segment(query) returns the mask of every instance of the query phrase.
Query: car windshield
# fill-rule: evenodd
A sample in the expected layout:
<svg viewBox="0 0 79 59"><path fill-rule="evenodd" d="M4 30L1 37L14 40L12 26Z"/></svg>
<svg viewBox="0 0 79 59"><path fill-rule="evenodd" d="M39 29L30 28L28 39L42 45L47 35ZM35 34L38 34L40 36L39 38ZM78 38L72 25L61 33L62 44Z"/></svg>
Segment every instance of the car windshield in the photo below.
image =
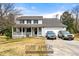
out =
<svg viewBox="0 0 79 59"><path fill-rule="evenodd" d="M70 34L70 32L66 31L61 32L64 34Z"/></svg>
<svg viewBox="0 0 79 59"><path fill-rule="evenodd" d="M48 32L46 33L48 34L56 34L54 32L50 31Z"/></svg>

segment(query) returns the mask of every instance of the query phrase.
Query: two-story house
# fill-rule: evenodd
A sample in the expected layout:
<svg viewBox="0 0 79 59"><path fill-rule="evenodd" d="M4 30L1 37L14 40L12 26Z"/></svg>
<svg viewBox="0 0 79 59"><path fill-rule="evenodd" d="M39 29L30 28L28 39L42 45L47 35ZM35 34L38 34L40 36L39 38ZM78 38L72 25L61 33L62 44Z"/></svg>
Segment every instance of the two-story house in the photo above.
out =
<svg viewBox="0 0 79 59"><path fill-rule="evenodd" d="M61 30L66 30L66 26L61 23L60 20L59 20L55 18L43 18L43 16L20 16L22 17L17 17L15 20L15 24L12 28L12 37L15 38L27 37L28 35L31 36L45 36L47 31L54 31L56 34L57 36L58 31Z"/></svg>

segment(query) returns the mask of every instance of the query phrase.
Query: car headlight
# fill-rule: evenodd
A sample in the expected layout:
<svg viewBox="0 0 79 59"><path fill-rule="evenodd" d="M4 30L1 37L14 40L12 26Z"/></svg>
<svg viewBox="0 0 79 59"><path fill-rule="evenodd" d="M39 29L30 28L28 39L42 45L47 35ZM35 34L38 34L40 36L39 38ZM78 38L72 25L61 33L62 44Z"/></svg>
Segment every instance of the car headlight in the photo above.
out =
<svg viewBox="0 0 79 59"><path fill-rule="evenodd" d="M72 35L73 37L75 36L73 35Z"/></svg>
<svg viewBox="0 0 79 59"><path fill-rule="evenodd" d="M67 35L64 35L64 37L67 37Z"/></svg>

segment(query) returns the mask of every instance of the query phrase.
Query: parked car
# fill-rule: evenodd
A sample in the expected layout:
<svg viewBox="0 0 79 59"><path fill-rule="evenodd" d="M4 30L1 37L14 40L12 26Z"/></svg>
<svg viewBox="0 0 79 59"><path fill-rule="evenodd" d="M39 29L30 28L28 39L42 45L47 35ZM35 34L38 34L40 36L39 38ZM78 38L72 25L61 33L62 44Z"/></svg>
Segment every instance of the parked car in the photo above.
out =
<svg viewBox="0 0 79 59"><path fill-rule="evenodd" d="M47 31L46 36L47 39L56 39L56 35L55 34L53 31Z"/></svg>
<svg viewBox="0 0 79 59"><path fill-rule="evenodd" d="M67 31L59 31L58 33L58 37L64 39L73 40L74 39L74 35Z"/></svg>

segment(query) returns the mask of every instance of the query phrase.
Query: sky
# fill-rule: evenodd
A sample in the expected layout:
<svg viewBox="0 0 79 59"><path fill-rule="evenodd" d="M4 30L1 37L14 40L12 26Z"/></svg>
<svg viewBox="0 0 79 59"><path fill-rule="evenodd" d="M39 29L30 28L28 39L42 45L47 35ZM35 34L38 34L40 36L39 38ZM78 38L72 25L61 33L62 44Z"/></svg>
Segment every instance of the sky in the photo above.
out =
<svg viewBox="0 0 79 59"><path fill-rule="evenodd" d="M19 10L21 10L21 12L23 15L32 16L42 16L46 18L51 18L54 17L52 18L56 17L57 13L58 15L58 19L62 13L67 10L70 10L77 5L79 5L78 3L16 3L15 5L16 7L15 8Z"/></svg>

